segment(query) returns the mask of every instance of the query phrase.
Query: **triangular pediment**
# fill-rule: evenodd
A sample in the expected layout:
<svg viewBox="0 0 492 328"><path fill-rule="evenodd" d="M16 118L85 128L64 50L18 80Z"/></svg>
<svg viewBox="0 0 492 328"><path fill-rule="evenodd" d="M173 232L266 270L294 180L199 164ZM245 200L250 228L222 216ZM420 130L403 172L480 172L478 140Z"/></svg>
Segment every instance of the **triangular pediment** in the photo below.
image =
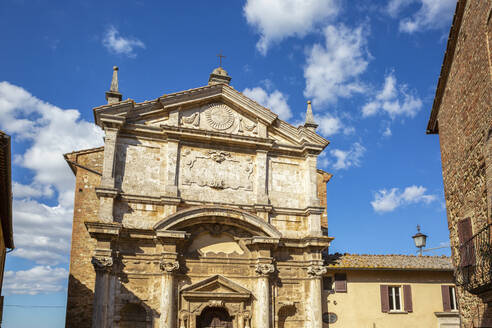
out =
<svg viewBox="0 0 492 328"><path fill-rule="evenodd" d="M213 298L225 297L234 298L250 298L251 292L243 287L232 281L220 275L216 275L181 289L181 292L184 297L204 298L208 299Z"/></svg>
<svg viewBox="0 0 492 328"><path fill-rule="evenodd" d="M261 143L271 147L294 147L301 148L308 145L322 149L328 145L328 141L313 131L302 127L295 127L278 118L277 114L255 102L233 88L224 84L216 84L162 96L154 100L138 103L129 100L94 108L96 123L101 126L107 124L116 125L120 124L137 131L155 131L159 130L165 133L181 134L210 137L210 135L241 140L248 140L253 143Z"/></svg>

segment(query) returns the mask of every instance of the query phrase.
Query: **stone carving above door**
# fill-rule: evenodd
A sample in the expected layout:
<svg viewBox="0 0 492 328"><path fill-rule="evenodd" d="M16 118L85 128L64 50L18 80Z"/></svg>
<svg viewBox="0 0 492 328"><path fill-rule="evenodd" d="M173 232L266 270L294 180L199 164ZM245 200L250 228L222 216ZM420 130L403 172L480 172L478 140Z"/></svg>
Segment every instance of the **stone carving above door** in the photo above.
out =
<svg viewBox="0 0 492 328"><path fill-rule="evenodd" d="M216 150L202 151L187 149L183 151L180 172L180 180L182 185L195 185L201 187L207 187L219 190L228 189L253 191L253 180L254 164L252 156L235 156L229 152Z"/></svg>

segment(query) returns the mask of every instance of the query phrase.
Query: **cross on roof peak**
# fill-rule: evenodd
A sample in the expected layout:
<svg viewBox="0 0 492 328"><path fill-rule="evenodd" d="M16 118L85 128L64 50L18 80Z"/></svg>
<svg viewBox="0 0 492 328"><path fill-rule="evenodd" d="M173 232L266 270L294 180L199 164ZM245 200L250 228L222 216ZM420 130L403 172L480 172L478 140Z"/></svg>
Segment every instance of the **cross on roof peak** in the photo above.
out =
<svg viewBox="0 0 492 328"><path fill-rule="evenodd" d="M226 56L222 55L222 51L216 56L219 57L219 67L222 67L222 58L226 58Z"/></svg>

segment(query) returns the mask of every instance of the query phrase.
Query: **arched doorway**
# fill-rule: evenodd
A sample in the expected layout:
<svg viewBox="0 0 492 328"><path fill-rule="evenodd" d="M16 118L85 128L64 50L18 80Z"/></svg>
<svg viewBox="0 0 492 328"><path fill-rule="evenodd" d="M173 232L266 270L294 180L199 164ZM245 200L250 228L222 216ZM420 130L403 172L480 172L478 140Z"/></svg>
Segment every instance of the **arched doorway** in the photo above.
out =
<svg viewBox="0 0 492 328"><path fill-rule="evenodd" d="M232 319L228 312L225 308L221 307L206 307L201 314L197 319L197 328L231 328L233 327L232 323Z"/></svg>

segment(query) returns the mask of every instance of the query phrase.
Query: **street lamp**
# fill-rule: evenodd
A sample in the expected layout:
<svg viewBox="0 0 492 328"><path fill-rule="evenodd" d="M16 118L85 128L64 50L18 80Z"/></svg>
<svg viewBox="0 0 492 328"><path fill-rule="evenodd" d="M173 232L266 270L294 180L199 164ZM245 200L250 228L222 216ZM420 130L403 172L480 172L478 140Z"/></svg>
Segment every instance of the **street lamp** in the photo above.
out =
<svg viewBox="0 0 492 328"><path fill-rule="evenodd" d="M420 227L418 224L417 227L418 232L413 236L412 237L414 241L416 247L419 248L419 253L421 257L422 255L423 249L426 245L426 241L427 235L424 234L420 232Z"/></svg>

